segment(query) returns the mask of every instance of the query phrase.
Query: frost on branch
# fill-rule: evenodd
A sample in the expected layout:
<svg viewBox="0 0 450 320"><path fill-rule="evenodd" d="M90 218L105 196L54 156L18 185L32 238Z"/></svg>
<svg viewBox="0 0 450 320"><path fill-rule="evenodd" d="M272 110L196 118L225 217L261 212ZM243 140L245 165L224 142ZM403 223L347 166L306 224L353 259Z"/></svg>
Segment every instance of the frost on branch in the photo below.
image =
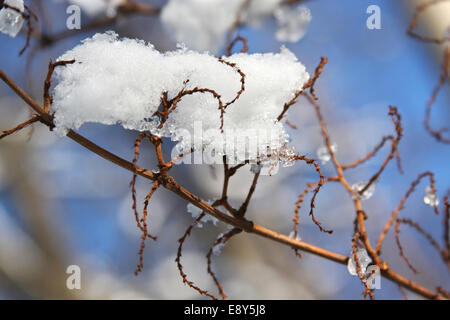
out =
<svg viewBox="0 0 450 320"><path fill-rule="evenodd" d="M23 0L5 0L3 3L10 7L2 8L0 11L0 32L4 33L12 37L16 37L22 28L24 23L24 19L21 13L23 13L25 9ZM20 12L16 11L19 10Z"/></svg>
<svg viewBox="0 0 450 320"><path fill-rule="evenodd" d="M283 10L276 14L281 28L278 32L280 35L276 38L281 41L297 41L303 36L306 26L311 18L308 10L304 8L291 9L290 7L281 6L283 0L170 0L161 13L161 20L163 24L176 41L184 43L191 48L202 51L208 50L212 52L217 52L224 43L226 34L238 24L246 24L256 26L261 25L263 20L271 16L279 10Z"/></svg>
<svg viewBox="0 0 450 320"><path fill-rule="evenodd" d="M86 122L95 122L105 124L121 124L124 128L141 131L149 131L153 134L179 141L178 150L203 150L207 148L215 150L215 154L220 157L226 154L230 159L251 160L259 159L259 155L240 154L237 150L243 150L239 144L251 144L268 154L285 148L289 138L282 123L276 120L285 102L290 100L309 78L305 68L290 51L284 48L277 54L238 54L222 59L227 62L236 64L235 68L206 53L200 53L181 48L173 52L161 53L151 45L139 40L119 39L116 34L110 32L105 34L98 34L63 55L59 60L70 60L75 59L75 63L55 70L56 85L54 89L52 109L55 113L56 130L63 134L68 129L77 129ZM221 113L217 98L210 92L197 92L182 96L170 116L163 123L157 115L163 96L173 100L181 92L196 88L207 88L218 94L224 105L234 100L226 109L223 118L223 133L221 129ZM242 86L242 77L237 68L245 75L245 89L239 97L235 99ZM237 143L236 149L229 151L225 141Z"/></svg>

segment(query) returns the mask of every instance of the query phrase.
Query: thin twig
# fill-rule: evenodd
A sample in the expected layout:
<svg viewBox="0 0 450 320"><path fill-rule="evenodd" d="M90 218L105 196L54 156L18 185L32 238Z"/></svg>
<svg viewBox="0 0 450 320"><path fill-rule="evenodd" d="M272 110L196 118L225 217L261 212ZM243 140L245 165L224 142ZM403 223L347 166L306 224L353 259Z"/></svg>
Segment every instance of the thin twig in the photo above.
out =
<svg viewBox="0 0 450 320"><path fill-rule="evenodd" d="M23 129L28 126L36 122L40 121L41 117L38 115L33 115L31 118L20 124L15 127L15 128L8 130L3 131L1 135L0 133L0 140Z"/></svg>
<svg viewBox="0 0 450 320"><path fill-rule="evenodd" d="M432 0L423 3L416 8L415 13L411 21L410 22L407 32L407 34L411 36L412 37L424 42L428 42L437 44L441 44L447 41L450 41L450 37L446 37L438 38L420 35L416 33L415 32L414 30L417 25L419 21L420 16L424 11L430 7L439 3L442 3L449 0Z"/></svg>
<svg viewBox="0 0 450 320"><path fill-rule="evenodd" d="M436 192L435 186L434 175L432 172L427 171L427 172L422 173L412 182L410 187L406 193L400 201L400 202L396 209L392 212L391 216L381 233L377 242L376 252L381 255L381 250L383 241L387 233L397 217L400 211L404 208L405 204L409 197L414 191L417 185L420 183L423 178L428 177L429 179L431 188L434 193ZM436 208L435 206L435 210L439 210Z"/></svg>
<svg viewBox="0 0 450 320"><path fill-rule="evenodd" d="M182 237L178 240L179 244L175 261L177 263L178 269L184 283L201 294L206 296L214 300L218 300L216 299L218 298L211 294L206 290L204 290L195 285L192 281L188 280L186 273L183 271L183 267L181 263L182 251L183 245L188 236L191 234L192 230L201 220L205 215L203 211L195 220L186 230Z"/></svg>

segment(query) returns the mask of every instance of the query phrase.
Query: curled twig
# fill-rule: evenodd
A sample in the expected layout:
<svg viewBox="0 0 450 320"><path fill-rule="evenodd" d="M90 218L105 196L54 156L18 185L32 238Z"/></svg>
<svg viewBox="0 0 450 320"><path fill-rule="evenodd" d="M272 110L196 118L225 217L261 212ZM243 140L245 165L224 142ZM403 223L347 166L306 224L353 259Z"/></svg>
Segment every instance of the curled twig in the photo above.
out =
<svg viewBox="0 0 450 320"><path fill-rule="evenodd" d="M221 95L214 90L213 89L205 88L194 87L193 89L187 89L183 88L173 99L168 100L167 93L163 93L161 99L161 103L163 106L163 111L158 111L155 113L161 116L161 121L159 127L162 128L167 120L168 116L177 108L178 104L184 96L191 95L198 93L208 93L212 95L218 102L218 107L221 113L220 118L221 124L220 129L223 133L224 118L225 108L223 103L221 99ZM183 83L186 85L190 80L187 80Z"/></svg>
<svg viewBox="0 0 450 320"><path fill-rule="evenodd" d="M226 43L228 43L227 48L230 48L232 42L231 39L235 31L241 26L242 22L242 17L245 12L248 8L251 3L252 0L244 0L240 7L239 7L237 12L233 23L227 33L227 35L226 39L227 39ZM230 54L227 55L231 55L231 52Z"/></svg>
<svg viewBox="0 0 450 320"><path fill-rule="evenodd" d="M383 137L380 143L375 146L374 149L369 152L364 156L363 157L358 159L351 163L344 165L342 165L342 169L345 170L357 167L358 166L367 161L376 155L378 151L382 148L387 141L393 141L395 140L394 136L390 135ZM398 153L396 151L395 156L397 160L397 165L400 172L403 173L403 172L401 164L401 159Z"/></svg>
<svg viewBox="0 0 450 320"><path fill-rule="evenodd" d="M302 250L344 265L348 262L348 258L344 256L301 241L296 240L247 220L231 216L217 209L213 206L203 201L197 196L181 186L171 177L166 174L156 174L143 168L138 167L103 148L73 131L69 130L66 136L103 158L129 171L134 172L143 177L152 181L158 181L165 188L203 210L203 214L207 213L215 217L228 224L243 230L243 231L261 236L294 248ZM443 299L445 297L410 280L395 272L389 267L383 267L381 261L373 259L376 264L381 267L381 274L387 278L425 297L433 299ZM53 126L53 118L35 101L28 95L11 79L0 69L0 78L38 114L42 117L42 123L52 128ZM364 219L366 216L362 210L360 201L354 199L358 220L358 230L361 234L364 245L373 258L368 237L365 230ZM351 189L342 173L342 169L331 151L331 155L339 174L339 181L345 186L347 190ZM320 109L316 105L316 111L321 124L323 134L329 148L329 139ZM180 262L181 252L180 247L177 256L181 276L187 281L186 276L183 272ZM184 241L192 229L191 227L179 242ZM162 146L159 142L158 147Z"/></svg>
<svg viewBox="0 0 450 320"><path fill-rule="evenodd" d="M1 1L0 5L0 9L4 9L3 8L12 10L20 14L22 17L26 22L27 27L26 38L26 42L24 46L19 52L19 56L21 56L29 46L30 44L31 37L33 33L34 29L31 22L33 20L38 21L37 17L34 13L28 6L24 5L24 12L19 9L13 6L11 6Z"/></svg>
<svg viewBox="0 0 450 320"><path fill-rule="evenodd" d="M325 66L328 62L328 61L327 57L321 57L321 60L318 66L316 67L314 76L308 80L308 82L303 86L302 91L306 90L306 89L310 88L310 93L314 100L318 100L317 96L314 93L314 87L315 83L320 76Z"/></svg>
<svg viewBox="0 0 450 320"><path fill-rule="evenodd" d="M417 39L424 42L428 42L432 43L441 44L447 41L450 41L450 37L446 37L438 38L420 35L414 32L414 30L417 25L419 21L420 15L427 9L432 6L442 2L449 1L447 0L431 0L420 5L416 8L415 13L410 23L407 31L408 35Z"/></svg>
<svg viewBox="0 0 450 320"><path fill-rule="evenodd" d="M426 110L424 122L427 132L437 140L443 143L450 144L450 138L447 138L442 135L443 132L448 131L448 128L433 129L430 124L431 112L433 106L439 92L441 88L444 84L448 78L448 74L450 65L450 46L447 46L446 50L445 48L444 60L443 64L441 68L441 73L437 84L434 89L428 101L426 106Z"/></svg>
<svg viewBox="0 0 450 320"><path fill-rule="evenodd" d="M401 124L401 116L398 112L397 108L393 106L389 106L389 114L395 127L396 135L395 139L392 141L391 148L391 152L390 152L378 171L370 178L368 183L359 192L360 195L364 194L372 184L376 182L392 158L396 157L398 154L398 145L403 135L403 130Z"/></svg>

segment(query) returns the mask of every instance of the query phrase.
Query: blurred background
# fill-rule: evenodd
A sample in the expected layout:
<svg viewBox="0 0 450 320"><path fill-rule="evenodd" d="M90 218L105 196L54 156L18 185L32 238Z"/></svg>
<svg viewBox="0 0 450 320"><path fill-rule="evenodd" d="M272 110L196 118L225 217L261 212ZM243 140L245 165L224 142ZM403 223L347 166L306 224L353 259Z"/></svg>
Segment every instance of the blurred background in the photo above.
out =
<svg viewBox="0 0 450 320"><path fill-rule="evenodd" d="M140 239L131 208L130 173L103 160L68 139L59 137L40 124L0 141L0 299L204 299L198 293L183 284L174 261L179 239L193 219L186 209L187 203L164 189L156 191L150 205L150 232L158 237L158 242L148 242L144 257L144 270L138 277L134 276ZM315 88L333 141L338 145L338 157L344 164L364 155L386 135L395 132L387 114L389 105L397 106L403 118L404 137L398 149L403 160L404 175L399 174L394 160L377 183L374 195L363 203L368 216L367 227L373 243L394 209L418 174L431 169L436 175L437 194L441 203L450 186L450 146L439 143L425 132L423 123L426 102L439 77L444 46L422 43L407 36L406 31L416 5L424 1L402 0L314 0L303 3L311 10L312 19L305 37L297 43L285 44L312 73L321 56L328 56L329 62ZM299 260L289 248L249 234L240 234L231 240L213 262L213 267L231 299L361 299L362 286L358 278L350 275L345 267L308 254ZM317 176L313 169L299 163L289 168L281 168L278 175L261 177L248 213L249 219L284 234L290 234L296 199L308 182L316 182ZM352 201L339 184L327 184L316 200L316 215L323 225L334 230L332 235L321 233L309 217L308 196L300 213L299 231L302 240L345 255L351 252L354 213ZM36 52L27 68L27 54L17 57L25 41L23 34L14 39L0 33L0 68L40 102L49 59L55 59L93 33L81 33ZM439 255L420 234L404 227L401 236L407 255L421 273L414 275L399 256L392 230L387 235L382 256L394 270L433 290L439 285L449 290L450 286L449 272ZM207 274L205 255L217 236L228 228L225 224L197 227L185 244L182 263L189 278L201 287L216 293L213 282ZM298 152L314 158L323 141L312 108L303 98L290 111L288 119L299 128L289 131ZM222 168L203 165L180 165L171 172L179 183L205 200L216 198L221 189ZM114 30L121 35L150 41L160 51L173 50L176 46L162 26L158 17L130 16L107 28L96 31ZM79 132L98 144L129 160L133 158L133 144L137 134L120 126L84 125ZM442 244L443 232L443 215L436 216L423 200L427 182L423 180L398 217L409 217L418 222ZM248 39L250 52L278 52L283 44L275 39L276 22L270 17L258 28L242 27L238 33ZM10 129L30 115L28 108L6 85L0 83L0 130ZM450 1L429 9L423 16L418 31L436 36L444 36L450 21ZM431 113L433 128L450 125L449 90L446 82ZM375 158L346 174L351 183L368 180L381 164L390 148L386 146ZM244 199L253 177L247 167L231 180L230 197L232 203L238 204ZM54 32L65 30L67 2L44 0ZM381 299L402 299L402 294L396 285L382 278L380 290L375 290L375 297ZM373 3L381 7L382 30L368 30L366 8ZM81 267L81 290L68 290L66 269L70 264ZM140 165L152 169L156 163L151 149L144 145ZM139 206L151 185L142 179L137 183ZM325 175L334 175L332 163L321 166ZM39 1L26 1L34 9ZM421 298L408 291L408 299ZM146 1L158 6L166 1ZM88 22L89 17L83 14L82 23Z"/></svg>

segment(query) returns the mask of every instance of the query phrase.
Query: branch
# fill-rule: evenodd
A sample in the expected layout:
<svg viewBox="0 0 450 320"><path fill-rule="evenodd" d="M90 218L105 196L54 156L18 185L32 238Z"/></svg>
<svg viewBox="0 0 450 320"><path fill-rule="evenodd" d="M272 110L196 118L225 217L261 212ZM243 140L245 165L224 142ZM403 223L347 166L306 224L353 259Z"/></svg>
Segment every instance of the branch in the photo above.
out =
<svg viewBox="0 0 450 320"><path fill-rule="evenodd" d="M242 218L233 217L215 208L178 184L172 177L165 175L157 175L146 169L135 166L130 162L102 148L86 138L69 129L67 136L68 137L87 149L105 159L131 172L137 172L138 175L153 181L158 181L161 185L210 215L225 223L240 229L248 233L255 234L290 247L294 249L298 249L343 265L347 265L348 257L289 237ZM433 299L446 299L441 295L436 293L414 282L395 272L387 266L381 269L381 274L388 279L426 298ZM42 122L50 128L54 127L52 116L45 112L43 108L27 94L11 79L0 69L0 78L25 102L37 113L41 116ZM334 153L331 157L335 158Z"/></svg>
<svg viewBox="0 0 450 320"><path fill-rule="evenodd" d="M153 16L160 14L161 9L147 4L143 4L132 1L127 0L122 4L117 7L117 14L111 17L105 17L98 20L94 21L89 24L78 30L65 30L61 32L52 35L41 32L36 33L34 36L38 41L37 46L43 48L76 35L76 34L88 32L100 28L107 27L115 23L120 17L133 15L137 14Z"/></svg>
<svg viewBox="0 0 450 320"><path fill-rule="evenodd" d="M407 33L408 35L421 41L426 42L438 44L441 44L445 42L450 40L450 38L449 37L437 38L426 36L420 35L414 32L414 30L417 25L418 24L420 15L428 8L439 3L441 3L449 0L432 0L428 2L426 2L418 6L408 28Z"/></svg>

